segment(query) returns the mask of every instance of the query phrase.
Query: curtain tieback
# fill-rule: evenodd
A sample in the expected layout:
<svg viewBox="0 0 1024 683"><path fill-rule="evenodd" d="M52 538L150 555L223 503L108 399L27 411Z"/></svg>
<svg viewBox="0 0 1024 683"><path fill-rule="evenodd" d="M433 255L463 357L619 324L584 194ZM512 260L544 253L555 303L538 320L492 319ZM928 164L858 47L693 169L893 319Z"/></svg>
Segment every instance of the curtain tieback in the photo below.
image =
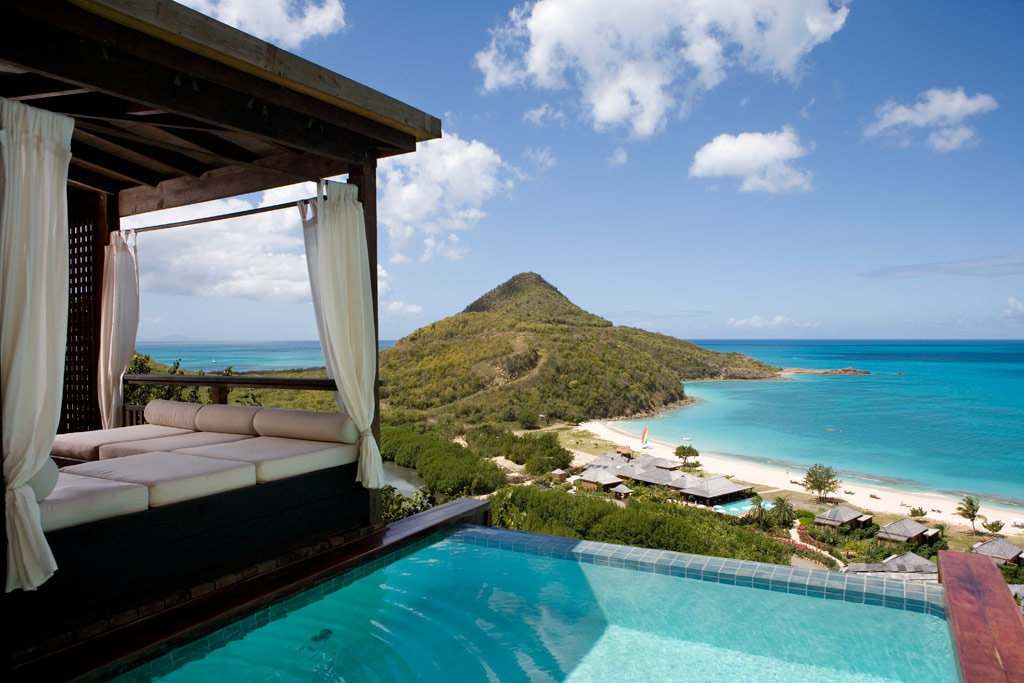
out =
<svg viewBox="0 0 1024 683"><path fill-rule="evenodd" d="M373 437L372 432L372 428L368 428L361 431L359 435L360 444L367 439L372 439Z"/></svg>

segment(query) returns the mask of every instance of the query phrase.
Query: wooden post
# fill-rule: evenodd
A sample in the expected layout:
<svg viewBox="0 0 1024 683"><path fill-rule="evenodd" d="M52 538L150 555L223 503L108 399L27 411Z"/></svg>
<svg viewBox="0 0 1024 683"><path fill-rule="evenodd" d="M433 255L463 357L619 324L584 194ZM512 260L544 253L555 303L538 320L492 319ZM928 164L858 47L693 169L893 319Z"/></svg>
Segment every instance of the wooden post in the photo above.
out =
<svg viewBox="0 0 1024 683"><path fill-rule="evenodd" d="M376 164L376 160L371 160L364 164L353 164L349 166L348 183L359 187L358 198L363 206L368 255L374 326L374 344L376 349L379 344L379 316L377 270L378 263L377 252ZM374 388L374 416L371 428L374 438L380 443L379 360L376 364ZM383 526L380 490L370 490L370 520L374 527Z"/></svg>
<svg viewBox="0 0 1024 683"><path fill-rule="evenodd" d="M228 396L229 388L221 386L210 386L211 403L214 404L224 405L228 403Z"/></svg>

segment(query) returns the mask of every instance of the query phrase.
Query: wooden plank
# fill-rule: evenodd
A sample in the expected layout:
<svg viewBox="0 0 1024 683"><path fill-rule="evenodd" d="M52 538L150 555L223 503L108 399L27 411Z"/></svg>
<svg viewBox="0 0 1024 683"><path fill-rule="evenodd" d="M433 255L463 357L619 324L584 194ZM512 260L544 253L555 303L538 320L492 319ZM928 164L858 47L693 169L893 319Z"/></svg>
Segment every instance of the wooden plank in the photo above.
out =
<svg viewBox="0 0 1024 683"><path fill-rule="evenodd" d="M166 149L165 145L144 140L142 137L123 130L91 122L77 122L76 126L90 135L126 150L133 152L173 169L180 175L199 177L218 166L195 158L202 153L191 156L184 149L180 152Z"/></svg>
<svg viewBox="0 0 1024 683"><path fill-rule="evenodd" d="M952 631L962 678L967 683L1024 682L1024 618L1007 587L1000 571L988 556L940 550L938 563L941 582L945 592L947 617Z"/></svg>
<svg viewBox="0 0 1024 683"><path fill-rule="evenodd" d="M89 11L239 70L281 85L414 136L417 142L441 137L441 120L395 99L183 6L164 0L70 0Z"/></svg>
<svg viewBox="0 0 1024 683"><path fill-rule="evenodd" d="M168 133L184 141L202 148L213 154L222 157L249 163L253 163L260 159L260 155L221 137L215 133L204 131L172 128Z"/></svg>
<svg viewBox="0 0 1024 683"><path fill-rule="evenodd" d="M155 188L137 187L124 190L120 195L121 217L251 193L277 187L283 185L281 172L287 172L296 183L301 179L315 179L343 174L348 167L347 163L307 153L299 154L290 153L267 158L250 167L235 166L216 169L205 174L202 179L180 178L165 181Z"/></svg>
<svg viewBox="0 0 1024 683"><path fill-rule="evenodd" d="M256 98L251 92L231 88L189 75L202 69L198 56L185 53L179 55L177 67L164 66L118 48L68 31L49 26L30 16L40 8L31 5L22 5L28 16L6 18L0 25L0 57L22 68L196 120L281 142L304 151L350 163L374 158L372 140L340 127ZM130 36L118 35L117 45L130 40Z"/></svg>
<svg viewBox="0 0 1024 683"><path fill-rule="evenodd" d="M65 83L31 73L6 75L0 78L0 96L10 99L22 101L29 101L44 98L50 98L90 92L87 89Z"/></svg>
<svg viewBox="0 0 1024 683"><path fill-rule="evenodd" d="M68 183L83 189L110 194L115 194L131 186L130 183L110 177L79 165L73 163L68 167Z"/></svg>
<svg viewBox="0 0 1024 683"><path fill-rule="evenodd" d="M86 163L97 167L100 172L105 169L134 182L134 184L154 187L168 177L158 172L91 146L78 139L72 139L71 148L73 160Z"/></svg>

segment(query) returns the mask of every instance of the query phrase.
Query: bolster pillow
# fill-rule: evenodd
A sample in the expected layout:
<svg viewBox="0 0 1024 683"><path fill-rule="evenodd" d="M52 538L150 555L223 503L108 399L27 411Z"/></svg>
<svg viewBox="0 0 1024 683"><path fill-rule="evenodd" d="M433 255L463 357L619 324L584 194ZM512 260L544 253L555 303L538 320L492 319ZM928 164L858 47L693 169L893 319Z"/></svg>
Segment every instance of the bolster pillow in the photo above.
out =
<svg viewBox="0 0 1024 683"><path fill-rule="evenodd" d="M199 404L158 399L147 404L144 413L146 423L196 431L196 417L199 411L203 406Z"/></svg>
<svg viewBox="0 0 1024 683"><path fill-rule="evenodd" d="M253 421L255 429L262 436L355 444L360 436L358 430L348 414L284 409L264 408L257 413Z"/></svg>
<svg viewBox="0 0 1024 683"><path fill-rule="evenodd" d="M258 436L258 433L254 426L254 418L263 409L255 406L227 405L214 404L202 406L195 419L196 428L201 431Z"/></svg>

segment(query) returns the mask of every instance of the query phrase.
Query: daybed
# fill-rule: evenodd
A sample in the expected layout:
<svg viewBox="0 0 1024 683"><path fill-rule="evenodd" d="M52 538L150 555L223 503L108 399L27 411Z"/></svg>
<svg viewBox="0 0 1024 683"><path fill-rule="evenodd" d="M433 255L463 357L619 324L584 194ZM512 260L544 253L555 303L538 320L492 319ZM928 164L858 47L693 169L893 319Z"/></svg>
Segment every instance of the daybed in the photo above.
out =
<svg viewBox="0 0 1024 683"><path fill-rule="evenodd" d="M310 539L337 533L368 532L374 525L370 492L356 482L358 432L348 415L238 406L187 404L154 400L144 413L151 424L57 436L52 453L61 463L78 462L61 468L53 491L39 503L43 527L59 568L53 577L32 594L7 594L14 601L31 599L34 611L50 620L90 613L189 586L221 569L235 570L245 561L298 546Z"/></svg>

